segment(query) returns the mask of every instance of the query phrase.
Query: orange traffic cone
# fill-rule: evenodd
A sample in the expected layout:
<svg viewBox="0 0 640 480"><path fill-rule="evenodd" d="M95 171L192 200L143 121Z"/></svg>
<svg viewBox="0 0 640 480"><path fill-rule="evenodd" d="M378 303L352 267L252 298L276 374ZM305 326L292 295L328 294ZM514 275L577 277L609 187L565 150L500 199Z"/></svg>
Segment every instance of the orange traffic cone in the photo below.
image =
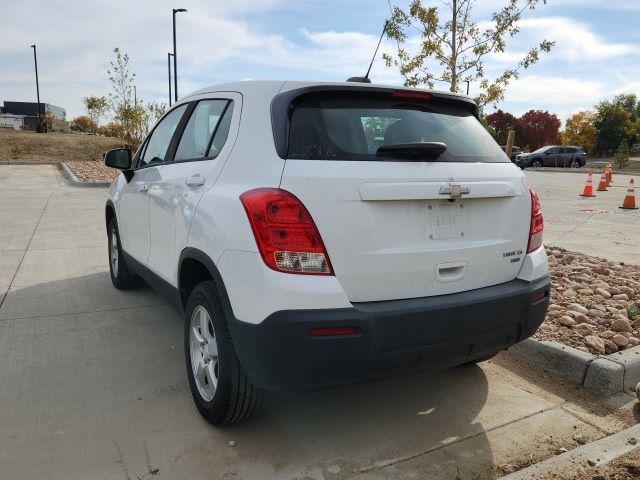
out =
<svg viewBox="0 0 640 480"><path fill-rule="evenodd" d="M606 186L608 188L610 184L611 180L611 168L610 164L607 164L605 168L605 172Z"/></svg>
<svg viewBox="0 0 640 480"><path fill-rule="evenodd" d="M634 184L634 180L633 177L630 181L629 187L626 195L623 201L623 205L618 208L625 209L639 209L636 205L635 199Z"/></svg>
<svg viewBox="0 0 640 480"><path fill-rule="evenodd" d="M589 169L588 173L588 177L583 192L580 196L587 197L595 197L595 195L593 192L592 172Z"/></svg>
<svg viewBox="0 0 640 480"><path fill-rule="evenodd" d="M607 191L606 176L606 174L604 170L603 171L597 189L597 191Z"/></svg>

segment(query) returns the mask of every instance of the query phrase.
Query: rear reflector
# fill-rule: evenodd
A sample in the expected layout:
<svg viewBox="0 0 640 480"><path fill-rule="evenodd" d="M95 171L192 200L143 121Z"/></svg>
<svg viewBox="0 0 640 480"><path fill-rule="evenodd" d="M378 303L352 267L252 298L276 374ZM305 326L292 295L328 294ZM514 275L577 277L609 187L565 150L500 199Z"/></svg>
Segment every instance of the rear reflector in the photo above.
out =
<svg viewBox="0 0 640 480"><path fill-rule="evenodd" d="M542 246L543 242L543 233L544 225L542 212L538 196L533 189L529 189L531 198L531 216L529 238L527 250L527 254L536 250Z"/></svg>
<svg viewBox="0 0 640 480"><path fill-rule="evenodd" d="M311 330L310 336L314 337L335 336L343 336L354 335L358 332L357 328L353 327L325 327L323 328L316 328Z"/></svg>
<svg viewBox="0 0 640 480"><path fill-rule="evenodd" d="M530 301L531 304L534 304L548 297L550 291L546 290L542 290L544 291L537 292L532 295Z"/></svg>
<svg viewBox="0 0 640 480"><path fill-rule="evenodd" d="M426 101L431 99L432 95L428 93L418 92L406 91L400 90L392 92L392 98L399 98L406 99L419 100Z"/></svg>
<svg viewBox="0 0 640 480"><path fill-rule="evenodd" d="M240 199L246 211L259 250L266 265L274 270L289 273L327 275L333 275L327 252L319 233L309 213L301 201L288 191L274 188L261 188L242 193Z"/></svg>

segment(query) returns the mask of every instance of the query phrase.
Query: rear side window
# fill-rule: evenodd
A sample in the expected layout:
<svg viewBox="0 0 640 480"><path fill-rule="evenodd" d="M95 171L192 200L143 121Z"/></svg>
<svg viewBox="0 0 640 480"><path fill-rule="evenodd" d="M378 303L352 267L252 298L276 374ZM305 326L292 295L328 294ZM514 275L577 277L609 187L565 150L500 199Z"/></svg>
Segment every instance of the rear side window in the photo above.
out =
<svg viewBox="0 0 640 480"><path fill-rule="evenodd" d="M377 97L371 98L345 96L341 98L313 99L303 100L297 104L291 115L287 158L296 159L367 161L389 159L375 155L380 146L428 142L441 142L447 145L446 151L438 157L438 161L453 162L509 162L501 149L472 113L460 106L441 103Z"/></svg>
<svg viewBox="0 0 640 480"><path fill-rule="evenodd" d="M186 160L217 156L221 148L213 147L212 136L216 135L223 123L228 123L223 119L231 117L232 107L233 102L226 100L204 100L199 102L194 109L188 122L182 134L175 156L174 161ZM225 141L220 141L221 145L223 145ZM228 126L226 128L228 134Z"/></svg>
<svg viewBox="0 0 640 480"><path fill-rule="evenodd" d="M566 151L568 153L578 153L578 149L576 148L567 148Z"/></svg>

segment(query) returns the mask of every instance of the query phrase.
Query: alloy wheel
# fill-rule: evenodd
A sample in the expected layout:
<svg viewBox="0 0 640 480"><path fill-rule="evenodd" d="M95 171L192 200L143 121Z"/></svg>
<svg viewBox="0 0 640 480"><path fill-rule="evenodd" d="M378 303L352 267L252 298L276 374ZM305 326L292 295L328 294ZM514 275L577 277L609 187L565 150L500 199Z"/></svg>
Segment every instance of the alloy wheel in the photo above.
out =
<svg viewBox="0 0 640 480"><path fill-rule="evenodd" d="M192 313L190 321L190 339L189 343L190 349L191 366L196 386L201 397L206 401L211 401L214 397L218 382L218 371L219 367L217 342L215 336L215 332L211 318L206 309L202 306L197 306Z"/></svg>
<svg viewBox="0 0 640 480"><path fill-rule="evenodd" d="M118 261L119 257L118 244L118 240L117 235L115 229L112 229L111 233L110 252L110 260L113 277L117 278L118 274Z"/></svg>

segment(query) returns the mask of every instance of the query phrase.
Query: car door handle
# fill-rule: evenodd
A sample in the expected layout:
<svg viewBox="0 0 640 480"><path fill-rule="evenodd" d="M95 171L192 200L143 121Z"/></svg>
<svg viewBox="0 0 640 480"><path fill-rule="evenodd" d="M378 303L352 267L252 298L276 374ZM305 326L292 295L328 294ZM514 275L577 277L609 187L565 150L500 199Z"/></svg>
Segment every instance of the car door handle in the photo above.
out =
<svg viewBox="0 0 640 480"><path fill-rule="evenodd" d="M202 186L205 182L205 178L200 176L199 174L186 178L185 182L187 186Z"/></svg>
<svg viewBox="0 0 640 480"><path fill-rule="evenodd" d="M149 188L148 184L140 184L138 187L138 191L143 192L147 192Z"/></svg>

